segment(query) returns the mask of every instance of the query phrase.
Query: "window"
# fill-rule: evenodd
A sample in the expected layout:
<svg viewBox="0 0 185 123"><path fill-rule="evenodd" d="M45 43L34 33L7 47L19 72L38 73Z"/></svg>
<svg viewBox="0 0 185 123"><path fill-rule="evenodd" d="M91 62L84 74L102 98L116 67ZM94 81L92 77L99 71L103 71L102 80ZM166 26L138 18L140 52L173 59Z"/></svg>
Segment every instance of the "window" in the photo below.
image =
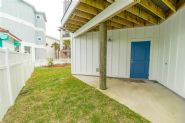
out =
<svg viewBox="0 0 185 123"><path fill-rule="evenodd" d="M38 36L40 37L37 37L38 42L39 41L42 41L42 37Z"/></svg>
<svg viewBox="0 0 185 123"><path fill-rule="evenodd" d="M20 50L20 46L16 46L14 47L16 52L19 52Z"/></svg>
<svg viewBox="0 0 185 123"><path fill-rule="evenodd" d="M38 15L35 17L38 19L40 19L40 16Z"/></svg>
<svg viewBox="0 0 185 123"><path fill-rule="evenodd" d="M30 55L31 51L31 47L27 46L24 46L24 51L25 53L29 53Z"/></svg>

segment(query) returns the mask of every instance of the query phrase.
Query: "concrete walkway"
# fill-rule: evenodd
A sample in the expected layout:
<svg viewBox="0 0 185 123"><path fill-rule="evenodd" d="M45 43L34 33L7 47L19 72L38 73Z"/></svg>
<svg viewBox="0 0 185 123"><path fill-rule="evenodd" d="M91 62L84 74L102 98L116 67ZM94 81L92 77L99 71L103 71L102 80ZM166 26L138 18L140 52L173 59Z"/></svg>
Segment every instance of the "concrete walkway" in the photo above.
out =
<svg viewBox="0 0 185 123"><path fill-rule="evenodd" d="M143 81L135 80L135 81L127 79L114 79L110 78L108 79L107 80L107 85L108 89L102 92L110 97L127 106L134 111L138 113L154 123L185 123L185 99L183 99L161 85L160 84L149 81ZM74 76L88 84L98 89L99 82L98 77L86 76L80 76L74 75Z"/></svg>

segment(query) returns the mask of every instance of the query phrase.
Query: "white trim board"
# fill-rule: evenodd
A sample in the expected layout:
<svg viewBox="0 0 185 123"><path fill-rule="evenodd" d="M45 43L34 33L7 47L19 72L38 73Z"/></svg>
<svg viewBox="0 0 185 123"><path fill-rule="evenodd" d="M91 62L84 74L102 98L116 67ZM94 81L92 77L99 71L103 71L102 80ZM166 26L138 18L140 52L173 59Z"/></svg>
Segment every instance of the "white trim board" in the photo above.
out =
<svg viewBox="0 0 185 123"><path fill-rule="evenodd" d="M0 18L4 18L14 21L18 23L20 23L24 25L28 26L34 29L35 30L39 31L44 32L44 35L46 31L45 30L45 29L37 27L33 24L24 20L19 18L6 13L0 12Z"/></svg>

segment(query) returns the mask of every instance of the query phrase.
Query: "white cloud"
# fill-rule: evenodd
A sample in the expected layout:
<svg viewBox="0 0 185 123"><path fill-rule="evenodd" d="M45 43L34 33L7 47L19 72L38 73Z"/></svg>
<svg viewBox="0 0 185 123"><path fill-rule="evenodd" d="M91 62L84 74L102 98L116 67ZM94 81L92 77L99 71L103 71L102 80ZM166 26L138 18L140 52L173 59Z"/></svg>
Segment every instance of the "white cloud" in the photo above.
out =
<svg viewBox="0 0 185 123"><path fill-rule="evenodd" d="M45 12L47 19L46 27L46 31L47 35L54 37L58 39L60 38L60 33L59 35L58 27L60 26L60 22L62 18L63 14L63 0L24 0L27 2L33 5L34 7L35 5L36 10L40 11Z"/></svg>

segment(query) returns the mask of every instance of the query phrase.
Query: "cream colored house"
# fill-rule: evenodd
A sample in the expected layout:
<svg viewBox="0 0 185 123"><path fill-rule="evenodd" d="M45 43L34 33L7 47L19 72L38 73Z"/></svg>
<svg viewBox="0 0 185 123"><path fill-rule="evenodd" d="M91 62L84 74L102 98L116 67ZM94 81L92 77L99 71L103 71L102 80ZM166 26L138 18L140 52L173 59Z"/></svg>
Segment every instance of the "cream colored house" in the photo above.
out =
<svg viewBox="0 0 185 123"><path fill-rule="evenodd" d="M47 36L46 39L46 48L47 54L47 58L51 58L56 59L55 52L54 48L51 47L54 42L55 44L55 42L59 44L60 44L60 40L50 36Z"/></svg>

